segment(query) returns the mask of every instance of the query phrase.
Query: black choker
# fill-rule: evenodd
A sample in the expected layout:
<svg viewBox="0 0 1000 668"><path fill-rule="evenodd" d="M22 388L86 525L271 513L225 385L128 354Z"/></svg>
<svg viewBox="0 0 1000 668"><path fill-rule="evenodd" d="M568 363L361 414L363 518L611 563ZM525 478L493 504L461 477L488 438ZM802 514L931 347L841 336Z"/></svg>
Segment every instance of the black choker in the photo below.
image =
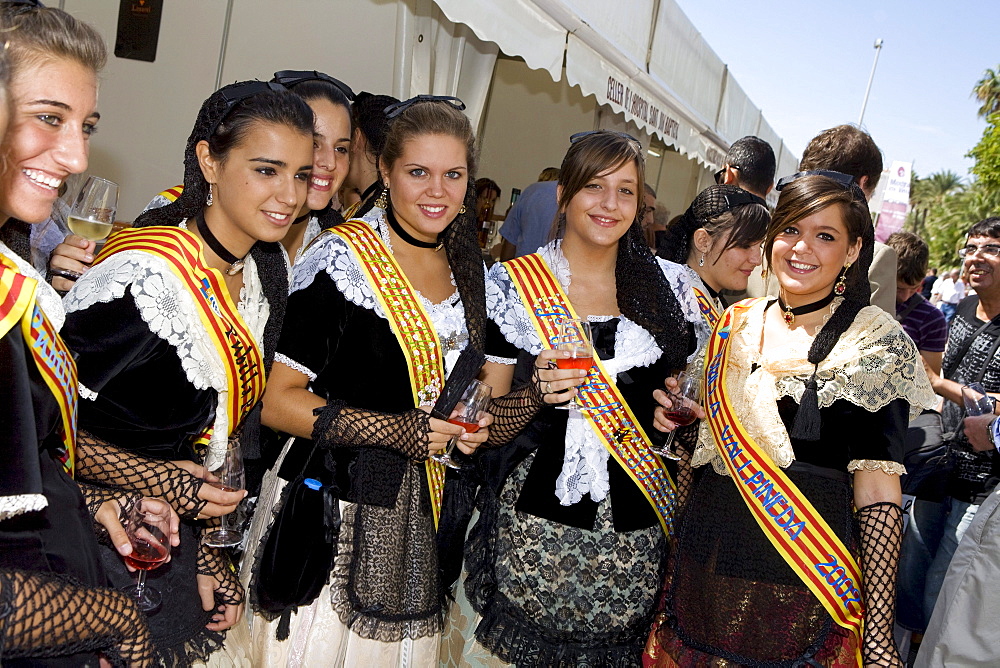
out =
<svg viewBox="0 0 1000 668"><path fill-rule="evenodd" d="M306 213L298 218L294 219L292 225L299 224L309 219L314 214L311 210Z"/></svg>
<svg viewBox="0 0 1000 668"><path fill-rule="evenodd" d="M386 211L386 217L389 225L394 232L405 242L410 245L421 248L439 250L442 248L443 243L440 238L434 242L423 241L415 238L405 231L396 219L390 206Z"/></svg>
<svg viewBox="0 0 1000 668"><path fill-rule="evenodd" d="M817 311L825 307L831 303L837 295L832 290L829 295L815 302L795 308L788 307L779 296L778 301L779 306L783 311L782 315L786 323L790 326L794 324L796 316L803 315Z"/></svg>
<svg viewBox="0 0 1000 668"><path fill-rule="evenodd" d="M213 234L205 221L203 213L199 213L196 219L198 229L203 239L208 245L222 260L230 265L226 271L226 275L234 276L243 270L245 263L246 256L243 258L238 258L226 249Z"/></svg>
<svg viewBox="0 0 1000 668"><path fill-rule="evenodd" d="M363 203L373 194L380 184L379 180L376 180L360 194L360 199L359 201Z"/></svg>

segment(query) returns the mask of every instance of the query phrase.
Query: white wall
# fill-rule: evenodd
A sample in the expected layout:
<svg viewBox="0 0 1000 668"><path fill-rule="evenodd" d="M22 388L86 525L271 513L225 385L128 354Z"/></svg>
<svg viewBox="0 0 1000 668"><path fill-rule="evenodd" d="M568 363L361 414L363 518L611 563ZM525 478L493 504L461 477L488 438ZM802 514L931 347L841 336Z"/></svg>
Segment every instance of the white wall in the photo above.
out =
<svg viewBox="0 0 1000 668"><path fill-rule="evenodd" d="M480 131L481 153L479 176L491 178L499 184L503 192L496 208L498 214L506 210L512 188L523 188L535 182L541 169L551 166L559 167L569 144L569 136L576 132L594 129L597 104L593 97L584 98L578 87L570 87L565 81L553 82L545 70L532 70L521 60L498 59L492 87Z"/></svg>

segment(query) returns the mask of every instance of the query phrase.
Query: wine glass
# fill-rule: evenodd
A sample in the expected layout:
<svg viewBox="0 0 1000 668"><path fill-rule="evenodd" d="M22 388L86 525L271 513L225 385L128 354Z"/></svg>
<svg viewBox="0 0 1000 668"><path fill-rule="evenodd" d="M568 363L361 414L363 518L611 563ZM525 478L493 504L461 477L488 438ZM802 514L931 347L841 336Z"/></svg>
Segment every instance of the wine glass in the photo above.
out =
<svg viewBox="0 0 1000 668"><path fill-rule="evenodd" d="M974 416L986 414L990 414L994 412L994 404L993 400L987 393L980 383L972 383L963 387L961 391L967 415Z"/></svg>
<svg viewBox="0 0 1000 668"><path fill-rule="evenodd" d="M125 521L125 529L132 547L132 552L122 558L127 564L138 571L137 584L121 588L143 611L150 612L159 608L162 602L161 592L146 584L146 572L160 566L168 559L170 552L170 516L143 511L139 502L132 505L127 511Z"/></svg>
<svg viewBox="0 0 1000 668"><path fill-rule="evenodd" d="M70 230L80 236L96 242L106 239L112 231L117 207L119 188L117 184L97 176L89 176L79 193L67 218L67 224Z"/></svg>
<svg viewBox="0 0 1000 668"><path fill-rule="evenodd" d="M700 380L697 375L681 371L676 377L677 385L673 391L668 391L668 397L672 404L671 408L666 409L666 418L675 423L678 427L691 425L697 418L692 407L700 402ZM677 430L668 433L661 447L654 446L650 449L655 453L670 460L679 460L681 456L673 451L672 446Z"/></svg>
<svg viewBox="0 0 1000 668"><path fill-rule="evenodd" d="M473 379L466 388L456 405L453 416L447 419L447 422L463 427L466 433L475 433L480 428L478 423L484 416L490 404L492 387L480 381ZM459 436L455 435L451 438L443 452L431 455L431 459L455 469L461 469L460 465L453 459L452 455Z"/></svg>
<svg viewBox="0 0 1000 668"><path fill-rule="evenodd" d="M563 319L560 324L560 333L557 343L556 349L570 352L571 356L567 358L556 358L557 368L564 369L581 369L589 371L594 363L594 352L592 342L591 324L585 320L575 319ZM569 403L554 407L565 411L571 408L579 410L583 407L575 396Z"/></svg>
<svg viewBox="0 0 1000 668"><path fill-rule="evenodd" d="M216 479L208 481L211 485L228 492L241 491L245 486L245 472L239 440L235 438L230 438L228 443L224 460L220 468L212 472ZM229 524L231 516L235 514L235 511L221 516L221 527L211 531L204 535L202 541L205 545L215 548L233 547L240 544L243 539L243 532L236 528L230 528Z"/></svg>

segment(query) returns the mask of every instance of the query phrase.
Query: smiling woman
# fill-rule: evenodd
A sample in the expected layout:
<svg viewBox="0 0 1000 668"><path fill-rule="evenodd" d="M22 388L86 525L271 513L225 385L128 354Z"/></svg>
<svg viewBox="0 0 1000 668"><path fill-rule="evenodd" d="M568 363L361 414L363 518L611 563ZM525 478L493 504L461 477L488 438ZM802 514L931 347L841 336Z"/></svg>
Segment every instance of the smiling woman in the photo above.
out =
<svg viewBox="0 0 1000 668"><path fill-rule="evenodd" d="M306 103L277 83L245 82L224 87L204 102L186 146L184 192L173 204L147 212L136 221L136 227L113 234L92 268L84 274L67 296L67 341L77 355L81 393L78 475L110 487L140 491L166 499L184 519L181 546L174 550L157 586L164 595L163 609L150 620L160 659L165 665L187 665L206 658L222 644L221 632L240 620L244 594L224 552L201 544L202 520L231 513L246 492L217 489L207 471L219 468L229 440L240 442L245 459L258 459L259 403L282 321L287 291L287 268L278 243L305 199L312 163L313 115ZM102 553L106 570L117 585L129 584L131 577L113 551ZM212 659L230 666L239 659L219 652Z"/></svg>

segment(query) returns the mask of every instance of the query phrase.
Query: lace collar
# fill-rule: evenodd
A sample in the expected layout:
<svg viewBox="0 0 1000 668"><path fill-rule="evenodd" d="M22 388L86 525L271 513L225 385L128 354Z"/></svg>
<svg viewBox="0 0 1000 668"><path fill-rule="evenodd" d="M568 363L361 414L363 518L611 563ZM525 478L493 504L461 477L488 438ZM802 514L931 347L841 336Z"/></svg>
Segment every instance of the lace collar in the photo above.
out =
<svg viewBox="0 0 1000 668"><path fill-rule="evenodd" d="M914 344L892 317L878 307L870 306L861 310L826 359L819 365L817 374L819 407L828 407L840 398L871 412L877 411L897 399L905 399L910 405L911 419L924 409L933 408L937 402ZM789 396L798 402L814 369L806 358L813 339L804 334L779 350L759 350L767 300L760 299L733 324L726 389L735 411L749 432L779 467L787 467L795 459L792 445L776 408L780 397ZM699 442L692 460L692 467L711 462L717 472L726 476L726 469L715 447L707 423L703 423L699 433Z"/></svg>
<svg viewBox="0 0 1000 668"><path fill-rule="evenodd" d="M326 272L337 288L348 301L373 312L382 319L387 319L357 258L340 236L328 231L321 233L294 266L290 290L290 294L309 287L320 272ZM417 290L417 295L432 322L446 352L445 359L446 371L450 369L468 340L468 334L463 305L457 288L447 299L436 303L429 300ZM374 208L359 220L370 226L379 236L392 253L392 246L383 209ZM455 279L452 273L450 282L455 286Z"/></svg>
<svg viewBox="0 0 1000 668"><path fill-rule="evenodd" d="M65 321L66 314L60 296L38 271L27 261L14 252L2 242L0 242L0 252L14 263L22 275L33 279L38 283L35 296L40 307L56 330L60 331Z"/></svg>
<svg viewBox="0 0 1000 668"><path fill-rule="evenodd" d="M107 303L123 298L128 291L140 316L150 332L166 342L174 349L188 382L197 389L215 389L218 398L212 437L205 456L205 465L211 470L218 467L224 454L229 432L226 404L229 391L224 362L206 331L197 305L185 284L176 276L162 257L141 251L132 250L116 253L90 269L78 280L64 301L68 313L84 310L97 303ZM237 308L258 345L262 345L263 337L270 310L254 259L248 255L243 272L244 283ZM95 400L99 393L81 384L80 394L83 399Z"/></svg>

